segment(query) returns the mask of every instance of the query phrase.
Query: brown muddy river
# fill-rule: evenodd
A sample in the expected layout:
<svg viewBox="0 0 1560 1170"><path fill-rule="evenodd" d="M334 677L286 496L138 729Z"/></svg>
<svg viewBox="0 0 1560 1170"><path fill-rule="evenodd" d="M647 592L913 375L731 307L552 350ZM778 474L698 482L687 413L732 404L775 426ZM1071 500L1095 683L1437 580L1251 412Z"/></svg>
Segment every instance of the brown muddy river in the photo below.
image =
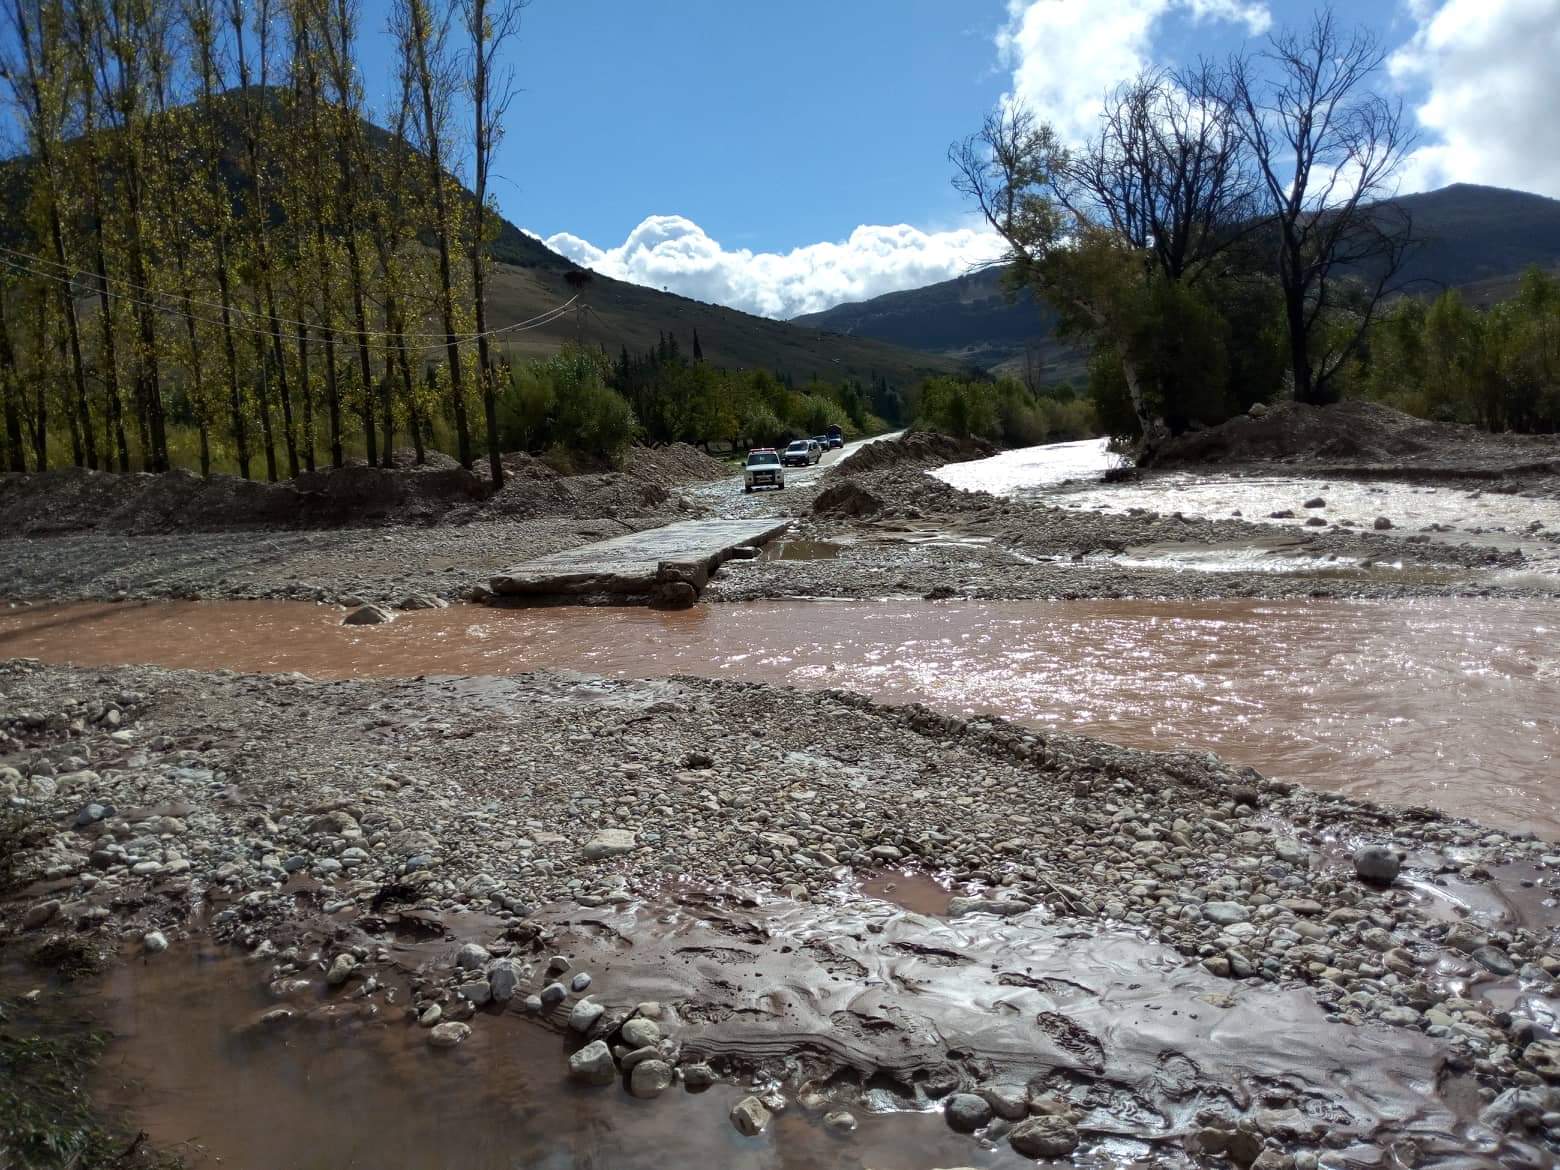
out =
<svg viewBox="0 0 1560 1170"><path fill-rule="evenodd" d="M628 677L683 674L863 691L885 701L918 701L959 713L997 713L1037 725L1086 732L1135 747L1203 747L1268 774L1391 803L1432 805L1486 822L1560 838L1560 613L1552 603L1462 599L1389 602L781 602L705 606L677 613L633 609L459 607L411 613L384 627L342 627L340 610L294 602L83 604L0 611L0 654L90 665L136 663L349 677L511 673L552 667Z"/></svg>

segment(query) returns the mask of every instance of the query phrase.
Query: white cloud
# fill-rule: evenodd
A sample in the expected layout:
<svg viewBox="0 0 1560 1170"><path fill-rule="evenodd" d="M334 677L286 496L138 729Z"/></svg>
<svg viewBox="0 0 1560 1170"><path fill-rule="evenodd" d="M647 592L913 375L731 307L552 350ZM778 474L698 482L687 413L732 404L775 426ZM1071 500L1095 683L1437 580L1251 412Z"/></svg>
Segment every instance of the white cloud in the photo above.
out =
<svg viewBox="0 0 1560 1170"><path fill-rule="evenodd" d="M1419 25L1413 37L1391 57L1392 75L1402 83L1425 85L1425 95L1414 110L1426 141L1412 158L1404 186L1421 191L1455 181L1486 183L1560 196L1560 118L1556 117L1555 62L1560 59L1560 0L1422 0L1411 9Z"/></svg>
<svg viewBox="0 0 1560 1170"><path fill-rule="evenodd" d="M1115 0L1107 5L1080 0L1008 0L1008 22L996 37L1000 58L1012 71L1012 89L1008 98L1024 101L1067 142L1081 142L1097 127L1103 95L1154 62L1152 44L1157 24L1174 11L1198 20L1241 24L1254 36L1271 28L1271 14L1263 0Z"/></svg>
<svg viewBox="0 0 1560 1170"><path fill-rule="evenodd" d="M621 245L605 249L565 231L546 238L545 243L556 252L605 275L774 318L786 318L890 292L919 287L965 273L973 266L999 257L1004 249L994 233L977 227L928 232L906 225L858 226L845 241L805 245L784 253L725 248L688 217L673 215L652 215L642 221Z"/></svg>

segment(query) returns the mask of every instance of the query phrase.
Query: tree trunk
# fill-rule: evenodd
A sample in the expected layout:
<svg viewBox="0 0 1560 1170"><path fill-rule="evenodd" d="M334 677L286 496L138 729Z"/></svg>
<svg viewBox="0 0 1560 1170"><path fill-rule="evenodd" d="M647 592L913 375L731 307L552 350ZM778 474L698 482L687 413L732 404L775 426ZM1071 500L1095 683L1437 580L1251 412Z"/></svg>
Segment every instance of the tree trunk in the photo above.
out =
<svg viewBox="0 0 1560 1170"><path fill-rule="evenodd" d="M257 334L255 338L255 346L259 367L257 386L257 401L266 460L268 481L274 483L278 481L278 471L269 399L269 362L265 337ZM258 317L260 307L257 301L256 308Z"/></svg>
<svg viewBox="0 0 1560 1170"><path fill-rule="evenodd" d="M246 479L251 479L251 461L241 382L239 376L236 345L231 324L231 286L224 235L219 230L216 240L216 264L221 306L221 317L225 357L230 393L230 418L236 454L241 476Z"/></svg>
<svg viewBox="0 0 1560 1170"><path fill-rule="evenodd" d="M286 363L281 324L278 315L274 288L268 273L262 281L265 295L283 423L284 441L287 454L290 477L295 478L299 473L299 462L290 389L286 371Z"/></svg>
<svg viewBox="0 0 1560 1170"><path fill-rule="evenodd" d="M367 462L371 467L378 462L375 414L375 392L368 341L366 308L363 287L363 271L354 229L349 223L345 236L352 290L360 374L362 382L362 411Z"/></svg>
<svg viewBox="0 0 1560 1170"><path fill-rule="evenodd" d="M26 472L25 454L19 398L22 391L21 382L9 333L4 294L0 290L0 405L3 409L3 419L7 458L6 469L15 472Z"/></svg>
<svg viewBox="0 0 1560 1170"><path fill-rule="evenodd" d="M303 417L303 442L305 467L310 472L316 471L316 443L314 409L310 371L308 332L306 328L299 326L296 333L299 379ZM294 312L297 320L303 321L302 297L294 297Z"/></svg>

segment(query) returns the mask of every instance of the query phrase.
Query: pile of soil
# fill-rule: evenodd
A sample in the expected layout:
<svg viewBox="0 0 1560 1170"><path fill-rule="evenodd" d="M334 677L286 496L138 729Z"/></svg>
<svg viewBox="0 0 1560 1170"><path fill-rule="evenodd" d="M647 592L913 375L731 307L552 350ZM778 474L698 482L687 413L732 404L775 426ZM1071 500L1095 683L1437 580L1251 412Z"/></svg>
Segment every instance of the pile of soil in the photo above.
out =
<svg viewBox="0 0 1560 1170"><path fill-rule="evenodd" d="M903 472L933 469L950 463L985 458L996 454L999 449L986 440L974 437L956 438L941 433L911 431L894 440L885 440L863 445L834 470L834 474L853 476L891 468Z"/></svg>
<svg viewBox="0 0 1560 1170"><path fill-rule="evenodd" d="M1278 462L1344 468L1438 470L1471 475L1544 470L1546 464L1560 461L1560 439L1550 436L1491 434L1473 426L1425 421L1377 403L1350 401L1319 407L1290 402L1270 407L1256 417L1243 414L1211 428L1170 438L1154 453L1154 467Z"/></svg>
<svg viewBox="0 0 1560 1170"><path fill-rule="evenodd" d="M469 472L447 455L430 451L420 466L411 451L397 451L390 469L359 464L302 473L295 479L274 484L222 475L204 479L186 469L159 475L66 468L42 473L0 475L0 536L31 536L102 529L128 533L353 527L383 524L465 523L491 516L526 519L640 516L663 509L675 485L723 478L732 474L725 466L687 444L631 450L623 470L607 469L569 476L525 452L505 454L506 486L494 496L485 478L485 459Z"/></svg>
<svg viewBox="0 0 1560 1170"><path fill-rule="evenodd" d="M734 476L732 468L689 444L677 443L660 447L632 447L624 458L623 472L638 480L665 488L671 488L685 483L708 482Z"/></svg>
<svg viewBox="0 0 1560 1170"><path fill-rule="evenodd" d="M132 533L267 528L333 527L390 522L427 524L457 505L483 500L489 489L477 475L459 468L388 469L357 464L342 468L305 473L290 481L272 484L219 474L206 479L183 469L164 474L124 474L75 468L0 476L0 535L30 535L103 529Z"/></svg>

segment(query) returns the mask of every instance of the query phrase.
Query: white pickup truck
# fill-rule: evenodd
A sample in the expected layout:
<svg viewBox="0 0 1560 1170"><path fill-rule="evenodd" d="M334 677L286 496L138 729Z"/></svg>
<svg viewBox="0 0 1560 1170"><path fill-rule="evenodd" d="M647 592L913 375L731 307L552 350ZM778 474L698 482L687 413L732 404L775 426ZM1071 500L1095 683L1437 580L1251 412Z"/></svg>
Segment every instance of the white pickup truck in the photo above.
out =
<svg viewBox="0 0 1560 1170"><path fill-rule="evenodd" d="M783 490L785 486L785 471L778 453L774 448L756 448L748 452L744 475L744 491L749 494L760 488L771 488Z"/></svg>

